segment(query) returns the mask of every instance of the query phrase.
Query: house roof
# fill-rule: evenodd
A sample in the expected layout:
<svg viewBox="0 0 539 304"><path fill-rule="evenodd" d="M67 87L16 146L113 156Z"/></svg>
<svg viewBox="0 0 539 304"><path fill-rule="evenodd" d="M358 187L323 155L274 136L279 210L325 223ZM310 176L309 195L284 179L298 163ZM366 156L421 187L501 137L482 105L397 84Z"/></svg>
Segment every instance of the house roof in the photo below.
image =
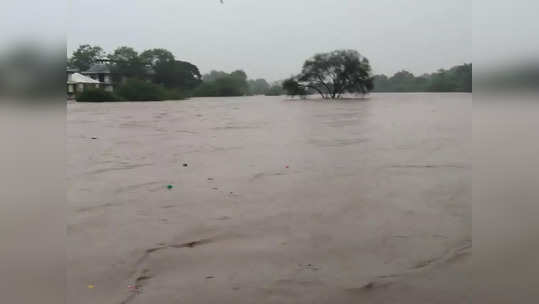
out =
<svg viewBox="0 0 539 304"><path fill-rule="evenodd" d="M94 63L87 71L81 72L84 74L106 74L111 73L111 72L107 64L101 63Z"/></svg>
<svg viewBox="0 0 539 304"><path fill-rule="evenodd" d="M67 84L75 84L79 83L90 84L96 84L100 83L99 81L83 75L79 73L75 73L68 76Z"/></svg>

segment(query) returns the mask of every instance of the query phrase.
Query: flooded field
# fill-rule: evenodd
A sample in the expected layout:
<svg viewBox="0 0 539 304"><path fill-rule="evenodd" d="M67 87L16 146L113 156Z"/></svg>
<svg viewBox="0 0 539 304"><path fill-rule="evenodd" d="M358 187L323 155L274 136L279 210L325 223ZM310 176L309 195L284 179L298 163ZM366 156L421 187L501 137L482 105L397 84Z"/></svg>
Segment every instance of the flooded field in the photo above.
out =
<svg viewBox="0 0 539 304"><path fill-rule="evenodd" d="M439 303L469 303L471 246L471 94L374 94L368 99L333 102L289 100L278 97L211 98L182 101L143 103L69 104L67 129L68 181L68 303L92 304L149 303Z"/></svg>

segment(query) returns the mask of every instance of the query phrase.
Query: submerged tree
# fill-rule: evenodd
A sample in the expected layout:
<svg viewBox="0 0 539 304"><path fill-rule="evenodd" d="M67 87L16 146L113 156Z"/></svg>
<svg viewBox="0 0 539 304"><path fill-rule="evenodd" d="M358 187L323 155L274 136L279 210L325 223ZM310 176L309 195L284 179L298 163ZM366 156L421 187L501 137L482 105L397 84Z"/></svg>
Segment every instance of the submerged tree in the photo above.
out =
<svg viewBox="0 0 539 304"><path fill-rule="evenodd" d="M268 82L264 79L257 79L255 80L250 80L248 81L249 91L249 95L263 95L267 93L270 88L270 86Z"/></svg>
<svg viewBox="0 0 539 304"><path fill-rule="evenodd" d="M266 92L265 95L268 96L279 96L287 94L283 88L282 83L276 82L275 84L274 82Z"/></svg>
<svg viewBox="0 0 539 304"><path fill-rule="evenodd" d="M320 94L325 99L334 99L341 98L345 93L366 94L373 89L373 78L371 72L371 67L368 59L362 56L356 50L337 50L333 52L318 54L305 62L301 73L288 81L287 86L283 82L283 86L289 93L289 95L297 95L298 89L302 87L304 91L313 90ZM292 94L287 88L292 89L297 94Z"/></svg>
<svg viewBox="0 0 539 304"><path fill-rule="evenodd" d="M305 87L300 84L297 80L293 78L290 78L285 80L282 84L282 88L286 91L288 95L292 97L299 96L303 98L307 95L307 91Z"/></svg>
<svg viewBox="0 0 539 304"><path fill-rule="evenodd" d="M248 94L248 90L249 88L247 80L248 78L246 74L243 70L236 70L235 72L229 73L218 71L213 71L209 74L202 76L203 82L194 92L194 96L201 97L233 96L244 96Z"/></svg>

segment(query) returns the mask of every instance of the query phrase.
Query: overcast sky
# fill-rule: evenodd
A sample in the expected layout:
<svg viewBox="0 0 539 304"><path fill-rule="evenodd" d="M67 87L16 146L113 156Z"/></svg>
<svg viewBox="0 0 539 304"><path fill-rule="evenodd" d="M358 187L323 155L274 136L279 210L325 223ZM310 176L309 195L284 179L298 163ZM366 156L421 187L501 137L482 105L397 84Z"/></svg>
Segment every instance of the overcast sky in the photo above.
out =
<svg viewBox="0 0 539 304"><path fill-rule="evenodd" d="M435 71L440 68L472 61L472 9L471 0L241 0L209 0L72 0L69 7L68 54L81 44L101 45L107 52L124 45L131 46L140 52L150 48L165 48L173 52L178 59L193 62L204 74L212 69L228 71L244 69L250 78L265 78L272 81L282 79L298 72L304 60L316 53L340 49L356 49L370 60L375 72L389 74L405 69L417 74Z"/></svg>

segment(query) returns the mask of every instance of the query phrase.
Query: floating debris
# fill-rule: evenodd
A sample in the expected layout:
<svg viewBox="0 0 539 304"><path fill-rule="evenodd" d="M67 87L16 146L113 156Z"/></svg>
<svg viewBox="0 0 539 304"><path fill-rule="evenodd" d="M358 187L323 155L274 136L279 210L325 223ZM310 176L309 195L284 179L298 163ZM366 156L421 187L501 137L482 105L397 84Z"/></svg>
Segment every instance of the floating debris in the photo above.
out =
<svg viewBox="0 0 539 304"><path fill-rule="evenodd" d="M370 282L362 287L365 289L372 289L374 286L374 282Z"/></svg>

